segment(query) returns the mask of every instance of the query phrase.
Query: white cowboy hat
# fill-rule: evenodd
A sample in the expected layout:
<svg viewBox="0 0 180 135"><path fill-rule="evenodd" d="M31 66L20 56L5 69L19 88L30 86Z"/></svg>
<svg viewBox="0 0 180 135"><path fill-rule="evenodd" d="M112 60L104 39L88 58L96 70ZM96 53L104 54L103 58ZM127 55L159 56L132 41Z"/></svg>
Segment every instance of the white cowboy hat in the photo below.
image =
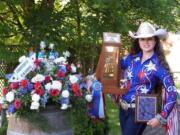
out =
<svg viewBox="0 0 180 135"><path fill-rule="evenodd" d="M156 30L154 27L154 26L147 22L142 22L144 23L141 23L136 33L134 33L130 31L129 30L129 34L132 38L136 39L137 38L146 38L150 37L157 36L160 38L162 38L166 37L167 33L168 32L164 29L160 29Z"/></svg>

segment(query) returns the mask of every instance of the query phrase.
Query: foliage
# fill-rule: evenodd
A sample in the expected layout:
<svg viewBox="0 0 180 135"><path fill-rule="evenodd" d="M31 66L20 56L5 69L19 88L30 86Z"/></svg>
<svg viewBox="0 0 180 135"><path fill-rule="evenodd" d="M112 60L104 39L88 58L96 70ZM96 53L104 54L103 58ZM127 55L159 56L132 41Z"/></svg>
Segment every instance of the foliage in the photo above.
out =
<svg viewBox="0 0 180 135"><path fill-rule="evenodd" d="M5 66L10 67L12 66L8 64L11 64L15 65L18 63L17 59L21 56L23 55L21 54L27 54L28 46L18 45L20 46L16 45L9 45L5 46L4 45L0 46L0 51L4 53L0 53L0 55L1 61L5 62L3 63L8 65Z"/></svg>
<svg viewBox="0 0 180 135"><path fill-rule="evenodd" d="M101 46L100 45L102 41L102 33L107 31L122 33L122 40L125 48L129 46L129 38L127 38L127 34L128 30L133 30L134 32L141 21L149 21L161 27L162 26L170 30L178 31L180 18L179 10L180 12L179 4L179 0L154 0L150 1L146 0L138 0L134 1L130 0L90 0L71 0L67 1L63 0L38 0L34 1L30 0L2 0L0 3L0 33L1 31L0 40L1 45L13 44L17 44L33 46L37 46L42 39L48 42L54 42L60 50L68 49L72 54L75 54L72 60L76 62L80 62L83 66L83 73L94 72L97 62Z"/></svg>
<svg viewBox="0 0 180 135"><path fill-rule="evenodd" d="M74 134L77 135L108 135L109 131L108 122L108 117L105 118L107 119L101 120L93 118L95 119L93 119L89 117L86 110L84 109L86 106L86 104L83 99L75 97L74 97L73 101L76 101L72 103L74 107L71 112L73 125L74 130ZM83 114L87 114L87 115L83 115Z"/></svg>
<svg viewBox="0 0 180 135"><path fill-rule="evenodd" d="M8 124L5 114L5 111L1 112L1 124L2 124L0 128L0 135L6 135L7 134L7 130Z"/></svg>
<svg viewBox="0 0 180 135"><path fill-rule="evenodd" d="M0 128L0 135L7 135L7 124L8 126L7 122L1 127Z"/></svg>
<svg viewBox="0 0 180 135"><path fill-rule="evenodd" d="M109 134L110 135L114 135L118 134L116 135L121 135L120 129L119 114L119 105L112 101L112 97L110 95L106 95L106 109L107 107L106 114L107 114L109 119L108 118L109 131L110 129Z"/></svg>

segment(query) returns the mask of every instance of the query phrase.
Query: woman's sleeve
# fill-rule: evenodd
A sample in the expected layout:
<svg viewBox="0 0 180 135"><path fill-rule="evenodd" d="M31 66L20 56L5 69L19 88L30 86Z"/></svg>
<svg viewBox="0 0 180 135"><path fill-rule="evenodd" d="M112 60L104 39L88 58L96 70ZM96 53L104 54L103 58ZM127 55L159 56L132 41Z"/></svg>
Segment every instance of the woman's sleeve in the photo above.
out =
<svg viewBox="0 0 180 135"><path fill-rule="evenodd" d="M170 74L164 67L160 66L157 71L157 75L159 79L160 79L165 89L166 94L165 99L163 99L165 102L162 109L161 114L161 115L164 119L168 119L167 118L172 110L175 104L176 104L178 93L177 95L177 90L174 83L172 76Z"/></svg>
<svg viewBox="0 0 180 135"><path fill-rule="evenodd" d="M129 64L132 59L132 55L130 55L123 57L120 61L120 65L121 69L126 69L127 68Z"/></svg>

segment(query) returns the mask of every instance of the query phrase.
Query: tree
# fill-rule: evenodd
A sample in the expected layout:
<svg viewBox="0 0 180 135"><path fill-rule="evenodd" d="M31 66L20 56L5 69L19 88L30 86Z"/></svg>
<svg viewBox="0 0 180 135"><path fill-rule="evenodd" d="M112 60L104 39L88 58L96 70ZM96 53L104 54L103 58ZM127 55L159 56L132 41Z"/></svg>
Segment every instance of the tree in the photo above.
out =
<svg viewBox="0 0 180 135"><path fill-rule="evenodd" d="M44 40L48 43L52 42L58 45L57 50L69 49L74 57L72 57L72 61L83 63L84 71L82 72L86 73L90 70L93 73L97 63L102 41L102 32L116 32L121 33L122 37L123 47L129 47L129 39L127 35L128 30L136 30L140 22L145 21L149 21L155 24L159 27L164 27L170 30L177 31L180 25L180 13L179 0L150 0L152 1L144 0L81 0L18 0L2 0L0 3L0 41L1 45L14 44L34 46L38 46L40 41Z"/></svg>

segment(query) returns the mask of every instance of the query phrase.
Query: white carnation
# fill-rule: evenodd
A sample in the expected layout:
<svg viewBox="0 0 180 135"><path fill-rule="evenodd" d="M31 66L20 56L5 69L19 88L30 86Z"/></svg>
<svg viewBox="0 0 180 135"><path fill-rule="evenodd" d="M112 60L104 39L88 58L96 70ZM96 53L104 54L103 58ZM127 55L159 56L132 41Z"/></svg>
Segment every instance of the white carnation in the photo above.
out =
<svg viewBox="0 0 180 135"><path fill-rule="evenodd" d="M36 76L31 79L31 81L32 83L41 82L45 80L45 77L41 74L37 74Z"/></svg>
<svg viewBox="0 0 180 135"><path fill-rule="evenodd" d="M61 90L62 86L62 83L59 81L53 81L52 84L52 89L56 89Z"/></svg>
<svg viewBox="0 0 180 135"><path fill-rule="evenodd" d="M65 51L64 53L63 51L63 54L65 58L70 57L70 52L69 51Z"/></svg>
<svg viewBox="0 0 180 135"><path fill-rule="evenodd" d="M72 73L76 73L77 71L77 69L75 65L73 64L71 64Z"/></svg>
<svg viewBox="0 0 180 135"><path fill-rule="evenodd" d="M6 99L8 102L12 102L13 101L15 96L14 97L14 92L11 91L6 94Z"/></svg>
<svg viewBox="0 0 180 135"><path fill-rule="evenodd" d="M0 104L5 104L6 100L5 97L2 97L0 100Z"/></svg>
<svg viewBox="0 0 180 135"><path fill-rule="evenodd" d="M72 85L73 84L78 82L78 78L74 75L70 75L69 78L69 79Z"/></svg>
<svg viewBox="0 0 180 135"><path fill-rule="evenodd" d="M23 57L22 55L19 59L19 63L23 62L26 58L27 57L23 55Z"/></svg>
<svg viewBox="0 0 180 135"><path fill-rule="evenodd" d="M91 102L92 100L92 95L89 94L85 96L85 98L87 102Z"/></svg>
<svg viewBox="0 0 180 135"><path fill-rule="evenodd" d="M37 92L33 89L31 92L31 96L32 95Z"/></svg>
<svg viewBox="0 0 180 135"><path fill-rule="evenodd" d="M66 110L68 107L68 105L66 104L62 104L61 108L62 110Z"/></svg>
<svg viewBox="0 0 180 135"><path fill-rule="evenodd" d="M51 83L47 83L45 86L45 88L48 92L51 88L52 90L52 84Z"/></svg>
<svg viewBox="0 0 180 135"><path fill-rule="evenodd" d="M40 96L39 95L35 93L35 94L32 95L32 101L37 102L40 100Z"/></svg>
<svg viewBox="0 0 180 135"><path fill-rule="evenodd" d="M63 90L62 93L62 97L64 98L68 98L69 96L70 95L68 90Z"/></svg>
<svg viewBox="0 0 180 135"><path fill-rule="evenodd" d="M67 59L64 57L60 57L56 59L53 61L57 64L66 64L67 62L66 63Z"/></svg>
<svg viewBox="0 0 180 135"><path fill-rule="evenodd" d="M34 102L36 101L32 102L30 108L31 110L35 110L39 109L40 104L38 103L40 102Z"/></svg>

